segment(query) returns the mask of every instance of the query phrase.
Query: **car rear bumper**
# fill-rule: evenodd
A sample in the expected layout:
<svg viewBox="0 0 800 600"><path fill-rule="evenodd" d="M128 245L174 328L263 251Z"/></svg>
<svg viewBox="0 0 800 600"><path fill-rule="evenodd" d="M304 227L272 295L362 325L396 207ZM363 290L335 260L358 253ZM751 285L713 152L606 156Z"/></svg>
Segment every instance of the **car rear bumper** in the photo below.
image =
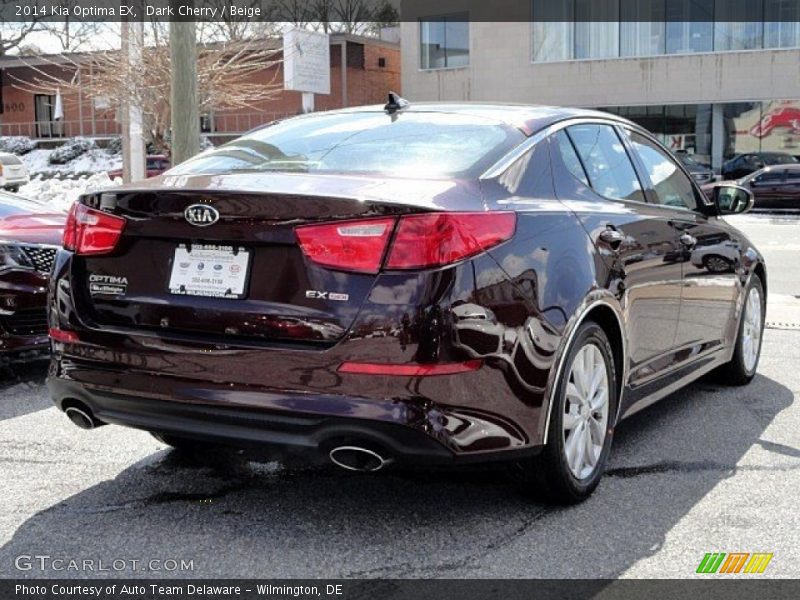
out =
<svg viewBox="0 0 800 600"><path fill-rule="evenodd" d="M196 389L194 393L218 399L204 402L158 398L156 393L110 391L52 375L47 382L52 399L62 410L71 405L88 408L94 418L103 423L120 425L213 443L256 449L261 453L277 457L300 455L307 459L325 460L332 448L344 445L357 445L377 450L401 464L442 465L509 460L538 453L539 447L507 449L497 452L460 453L449 447L442 429L437 430L417 418L417 423L409 423L408 407L374 404L375 419L347 417L359 405L363 408L364 399L334 396L295 394L273 394L233 391L227 393L229 402L219 401L217 393L211 389ZM336 412L329 408L328 413L285 410L267 410L255 408L254 401L278 403L288 406L315 403L322 406L339 407ZM442 414L442 423L448 419Z"/></svg>

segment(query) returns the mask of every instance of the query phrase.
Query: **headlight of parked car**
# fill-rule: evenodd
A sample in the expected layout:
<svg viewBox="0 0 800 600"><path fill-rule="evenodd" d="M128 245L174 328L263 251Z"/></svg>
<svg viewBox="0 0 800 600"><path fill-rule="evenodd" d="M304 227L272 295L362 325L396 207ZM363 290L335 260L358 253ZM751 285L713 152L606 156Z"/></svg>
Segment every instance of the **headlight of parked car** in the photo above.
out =
<svg viewBox="0 0 800 600"><path fill-rule="evenodd" d="M21 247L7 244L0 244L0 271L12 268L33 268L34 266L32 262L22 249Z"/></svg>

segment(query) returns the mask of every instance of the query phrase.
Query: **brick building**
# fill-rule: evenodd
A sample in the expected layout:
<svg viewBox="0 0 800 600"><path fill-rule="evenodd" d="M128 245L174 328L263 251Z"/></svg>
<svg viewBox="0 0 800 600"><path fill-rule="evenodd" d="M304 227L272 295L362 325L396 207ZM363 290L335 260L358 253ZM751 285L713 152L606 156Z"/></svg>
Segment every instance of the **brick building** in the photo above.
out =
<svg viewBox="0 0 800 600"><path fill-rule="evenodd" d="M119 135L121 130L113 107L107 106L101 100L84 97L79 93L63 95L64 118L58 121L53 119L56 89L50 94L33 94L18 82L32 81L37 69L50 72L62 79L92 76L87 65L77 73L74 63L86 62L86 54L72 54L67 58L59 55L41 56L0 56L0 85L2 112L0 116L0 135L19 135L42 139L82 136L101 138ZM400 91L400 55L399 44L378 39L345 34L332 34L330 41L331 95L316 95L315 110L322 110L384 102L388 91ZM263 123L302 112L300 92L282 91L276 96L256 104L252 109L228 110L202 115L199 127L206 135L225 137L244 132ZM282 66L278 65L263 71L259 79L266 82L283 82ZM264 41L280 47L280 39Z"/></svg>

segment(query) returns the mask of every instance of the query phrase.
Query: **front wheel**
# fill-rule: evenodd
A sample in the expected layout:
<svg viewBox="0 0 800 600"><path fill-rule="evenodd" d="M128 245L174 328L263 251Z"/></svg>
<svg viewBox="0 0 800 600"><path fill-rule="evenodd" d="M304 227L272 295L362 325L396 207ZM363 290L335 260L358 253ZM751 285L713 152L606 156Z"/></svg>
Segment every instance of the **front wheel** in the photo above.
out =
<svg viewBox="0 0 800 600"><path fill-rule="evenodd" d="M754 272L747 287L742 315L740 320L734 353L731 361L721 367L720 372L724 382L734 385L746 385L754 378L759 361L765 321L766 299L761 278Z"/></svg>
<svg viewBox="0 0 800 600"><path fill-rule="evenodd" d="M611 445L617 404L617 381L612 349L607 336L598 324L588 320L580 326L569 349L557 386L550 417L548 441L541 455L526 464L519 465L519 470L530 479L530 492L542 495L549 501L564 504L574 504L587 498L598 485L606 466Z"/></svg>

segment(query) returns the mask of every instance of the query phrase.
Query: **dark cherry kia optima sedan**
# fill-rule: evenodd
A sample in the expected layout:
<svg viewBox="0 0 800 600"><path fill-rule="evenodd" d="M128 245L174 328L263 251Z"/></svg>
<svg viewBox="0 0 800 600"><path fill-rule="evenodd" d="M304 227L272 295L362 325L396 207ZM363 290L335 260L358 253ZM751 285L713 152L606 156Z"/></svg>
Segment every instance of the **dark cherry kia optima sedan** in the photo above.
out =
<svg viewBox="0 0 800 600"><path fill-rule="evenodd" d="M748 190L722 185L709 203L683 167L648 133L632 123L604 113L542 107L451 104L412 105L393 95L388 105L304 115L259 129L172 169L158 179L82 197L72 210L51 283L50 323L53 351L49 385L55 403L85 429L109 422L144 429L176 448L212 443L259 448L266 452L307 451L347 469L373 471L392 463L441 464L509 460L522 481L556 501L575 502L592 493L605 467L616 422L718 367L732 385L752 380L759 359L767 285L764 260L751 243L718 215L747 211L753 200ZM721 244L733 255L725 269L692 257Z"/></svg>
<svg viewBox="0 0 800 600"><path fill-rule="evenodd" d="M66 215L52 210L42 204L14 194L0 192L0 363L19 358L25 358L47 353L49 349L47 314L47 289L50 272L62 235Z"/></svg>

